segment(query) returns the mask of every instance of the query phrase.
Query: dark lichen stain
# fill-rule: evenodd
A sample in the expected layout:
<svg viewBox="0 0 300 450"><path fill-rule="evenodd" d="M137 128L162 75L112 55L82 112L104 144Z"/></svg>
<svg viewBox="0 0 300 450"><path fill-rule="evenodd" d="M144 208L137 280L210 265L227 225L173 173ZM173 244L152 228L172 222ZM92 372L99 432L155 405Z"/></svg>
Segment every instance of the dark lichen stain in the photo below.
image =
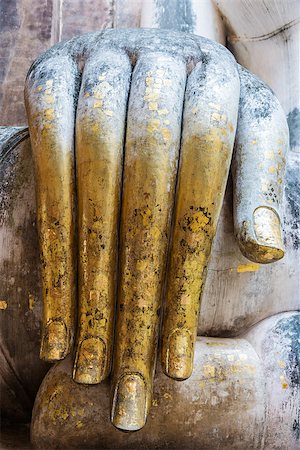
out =
<svg viewBox="0 0 300 450"><path fill-rule="evenodd" d="M275 341L280 340L283 344L288 341L290 343L285 345L285 351L287 363L286 374L288 384L292 391L291 395L295 397L296 404L299 396L300 386L300 337L299 333L300 327L300 314L296 314L290 317L281 319L272 331L273 336L272 336ZM293 422L292 428L296 439L299 440L299 411Z"/></svg>
<svg viewBox="0 0 300 450"><path fill-rule="evenodd" d="M293 432L297 440L299 440L300 438L300 419L298 416L298 420L296 419L294 420L293 425Z"/></svg>
<svg viewBox="0 0 300 450"><path fill-rule="evenodd" d="M259 123L260 119L265 119L271 116L273 112L276 108L278 103L276 98L273 92L268 85L256 77L243 67L239 66L239 72L241 84L239 115L239 119L245 119L255 117Z"/></svg>
<svg viewBox="0 0 300 450"><path fill-rule="evenodd" d="M300 110L296 107L288 114L287 119L288 124L289 128L290 138L290 145L291 149L294 149L295 147L300 145Z"/></svg>
<svg viewBox="0 0 300 450"><path fill-rule="evenodd" d="M285 220L286 237L290 237L292 244L294 250L298 250L300 246L299 226L300 214L300 188L299 171L299 167L297 166L294 167L288 166L286 171L285 180L285 195L287 202L287 208L289 213Z"/></svg>
<svg viewBox="0 0 300 450"><path fill-rule="evenodd" d="M290 343L288 349L288 355L289 365L287 373L288 380L291 387L296 389L300 389L300 337L299 333L300 327L300 314L296 314L291 317L280 320L273 331L273 333L279 335L281 340L289 339Z"/></svg>

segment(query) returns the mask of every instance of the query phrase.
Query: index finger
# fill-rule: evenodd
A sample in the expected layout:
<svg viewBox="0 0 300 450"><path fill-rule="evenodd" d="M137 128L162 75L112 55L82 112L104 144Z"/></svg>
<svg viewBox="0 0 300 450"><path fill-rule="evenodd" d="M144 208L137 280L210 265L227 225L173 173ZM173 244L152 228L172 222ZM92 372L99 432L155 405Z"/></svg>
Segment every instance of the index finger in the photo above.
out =
<svg viewBox="0 0 300 450"><path fill-rule="evenodd" d="M216 229L227 181L233 147L237 118L239 95L239 79L236 65L224 51L220 54L216 51L207 53L201 66L199 63L188 78L185 99L182 142L173 236L167 283L165 314L163 322L161 362L164 372L170 377L181 380L188 378L192 374L194 349L197 330L197 325L201 291L204 283L206 267Z"/></svg>

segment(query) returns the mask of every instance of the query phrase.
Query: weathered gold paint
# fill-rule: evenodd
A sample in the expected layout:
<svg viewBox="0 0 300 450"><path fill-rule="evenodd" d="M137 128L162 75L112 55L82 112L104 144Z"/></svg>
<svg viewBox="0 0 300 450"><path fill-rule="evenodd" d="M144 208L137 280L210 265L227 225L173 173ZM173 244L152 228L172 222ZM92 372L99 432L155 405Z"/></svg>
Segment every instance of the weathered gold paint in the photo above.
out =
<svg viewBox="0 0 300 450"><path fill-rule="evenodd" d="M288 390L289 385L287 381L285 376L284 375L280 375L280 380L282 389L286 390L287 388Z"/></svg>
<svg viewBox="0 0 300 450"><path fill-rule="evenodd" d="M246 241L240 240L240 248L247 258L257 263L265 264L266 263L271 263L284 257L284 250L280 220L276 212L270 207L263 206L256 209L253 214L253 224L248 221L244 221L241 235L251 235L248 231L252 226L257 240L249 239Z"/></svg>
<svg viewBox="0 0 300 450"><path fill-rule="evenodd" d="M284 171L285 161L284 157L287 146L288 132L283 114L280 121L273 126L274 130L270 134L271 118L265 123L260 123L259 127L253 117L243 124L243 119L239 124L240 131L237 136L237 145L236 160L239 168L234 177L236 186L240 184L236 194L235 206L237 213L236 217L239 223L237 232L239 245L242 252L247 258L256 263L264 264L274 262L284 257L284 248L281 229L282 225L281 209L282 189L282 175ZM247 165L251 166L251 161L257 155L254 168L250 170ZM251 197L247 200L249 193L251 191Z"/></svg>
<svg viewBox="0 0 300 450"><path fill-rule="evenodd" d="M76 151L78 195L79 237L79 296L77 349L73 375L75 381L88 384L98 383L108 376L111 367L116 286L117 252L123 152L124 127L126 115L127 96L131 69L128 58L123 57L119 60L113 61L114 55L99 56L99 68L86 64L86 83L84 78L78 104L76 131ZM91 89L91 79L96 81ZM88 90L90 96L85 96Z"/></svg>
<svg viewBox="0 0 300 450"><path fill-rule="evenodd" d="M259 270L260 268L260 264L252 263L248 264L242 264L237 267L237 272L240 273L251 272L255 272Z"/></svg>
<svg viewBox="0 0 300 450"><path fill-rule="evenodd" d="M35 170L38 226L42 266L43 308L42 338L40 356L43 360L54 361L64 358L69 352L72 344L74 329L75 305L75 283L76 275L74 261L74 240L75 236L74 215L74 172L73 139L74 108L72 98L65 98L65 91L74 89L73 69L70 62L66 61L64 77L55 77L55 68L51 68L53 78L39 84L37 88L28 82L26 90L26 104ZM49 95L53 96L55 105L49 109Z"/></svg>
<svg viewBox="0 0 300 450"><path fill-rule="evenodd" d="M33 311L35 306L35 300L33 295L31 294L29 294L28 299L28 306L30 311Z"/></svg>
<svg viewBox="0 0 300 450"><path fill-rule="evenodd" d="M0 309L2 310L6 310L8 306L8 303L4 300L0 300Z"/></svg>
<svg viewBox="0 0 300 450"><path fill-rule="evenodd" d="M169 376L176 379L186 379L191 375L193 368L193 361L194 347L197 331L197 325L199 305L199 299L204 282L207 262L216 228L225 189L232 149L229 144L231 131L223 126L227 116L219 108L217 113L211 113L212 127L201 135L184 136L182 145L178 187L171 254L168 272L165 311L162 340L162 354L161 359L164 372ZM191 111L185 116L185 121L193 120Z"/></svg>
<svg viewBox="0 0 300 450"><path fill-rule="evenodd" d="M283 253L283 244L281 230L280 220L277 214L273 209L265 207L260 207L255 210L253 215L254 227L255 232L258 242L263 246L269 247L268 253L270 253L269 259L273 259L274 256L278 254ZM265 258L268 259L268 255L266 254Z"/></svg>
<svg viewBox="0 0 300 450"><path fill-rule="evenodd" d="M157 341L161 296L165 272L170 222L173 204L180 137L180 125L186 68L183 63L166 56L162 67L174 75L172 86L157 82L157 77L163 72L154 70L161 64L156 61L156 57L148 57L139 61L134 71L128 112L121 227L121 244L120 279L116 336L116 352L114 360L114 391L112 411L112 421L116 427L128 430L137 430L144 425L151 402L152 382ZM158 109L165 109L166 105L173 104L174 98L178 99L170 116L170 127L161 126L158 113ZM142 95L151 83L159 84L160 89L158 102L153 102ZM149 65L152 69L145 73Z"/></svg>
<svg viewBox="0 0 300 450"><path fill-rule="evenodd" d="M284 361L280 360L279 359L277 363L280 368L285 368L286 367L286 363Z"/></svg>

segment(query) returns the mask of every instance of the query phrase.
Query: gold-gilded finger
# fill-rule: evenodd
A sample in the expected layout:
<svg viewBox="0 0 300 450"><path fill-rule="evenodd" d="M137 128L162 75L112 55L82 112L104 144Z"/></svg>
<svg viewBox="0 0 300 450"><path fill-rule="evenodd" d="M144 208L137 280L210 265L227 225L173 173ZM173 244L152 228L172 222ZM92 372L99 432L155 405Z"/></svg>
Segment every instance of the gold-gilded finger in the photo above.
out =
<svg viewBox="0 0 300 450"><path fill-rule="evenodd" d="M83 383L94 384L98 383L108 376L111 366L116 292L118 233L122 173L124 133L126 118L127 97L131 72L131 65L127 56L113 52L104 51L92 57L86 62L78 104L76 127L77 189L78 193L79 237L79 293L77 349L73 376L75 381Z"/></svg>
<svg viewBox="0 0 300 450"><path fill-rule="evenodd" d="M156 352L162 289L165 272L170 224L175 186L181 126L181 119L186 73L185 63L168 55L147 54L139 59L133 74L128 113L125 158L121 234L120 284L119 292L113 386L115 392L112 411L112 421L115 426L124 429L137 430L144 425L150 407L152 388L152 379ZM122 381L125 374L129 374L126 383ZM132 386L132 395L128 392L127 386ZM132 376L135 381L130 381Z"/></svg>

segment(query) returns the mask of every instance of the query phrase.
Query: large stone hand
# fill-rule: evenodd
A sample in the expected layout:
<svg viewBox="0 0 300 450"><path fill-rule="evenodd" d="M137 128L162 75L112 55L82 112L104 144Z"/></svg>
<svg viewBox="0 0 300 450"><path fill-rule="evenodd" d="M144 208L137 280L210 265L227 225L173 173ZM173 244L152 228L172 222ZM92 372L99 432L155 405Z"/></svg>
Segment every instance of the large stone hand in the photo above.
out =
<svg viewBox="0 0 300 450"><path fill-rule="evenodd" d="M284 158L288 135L285 117L276 98L266 85L237 65L233 57L224 47L200 37L157 30L110 30L101 33L89 34L52 48L35 62L28 75L25 92L36 174L39 231L42 263L44 312L41 357L50 361L62 359L70 352L75 328L76 294L76 213L78 218L78 324L74 370L74 381L89 384L98 383L110 374L112 358L115 300L118 296L114 354L112 420L119 429L136 430L144 425L150 405L161 309L164 305L161 360L164 372L174 379L187 379L192 371L199 300L229 172L234 140L236 144L233 170L235 191L235 228L241 250L249 259L262 263L276 261L283 256L280 203Z"/></svg>

